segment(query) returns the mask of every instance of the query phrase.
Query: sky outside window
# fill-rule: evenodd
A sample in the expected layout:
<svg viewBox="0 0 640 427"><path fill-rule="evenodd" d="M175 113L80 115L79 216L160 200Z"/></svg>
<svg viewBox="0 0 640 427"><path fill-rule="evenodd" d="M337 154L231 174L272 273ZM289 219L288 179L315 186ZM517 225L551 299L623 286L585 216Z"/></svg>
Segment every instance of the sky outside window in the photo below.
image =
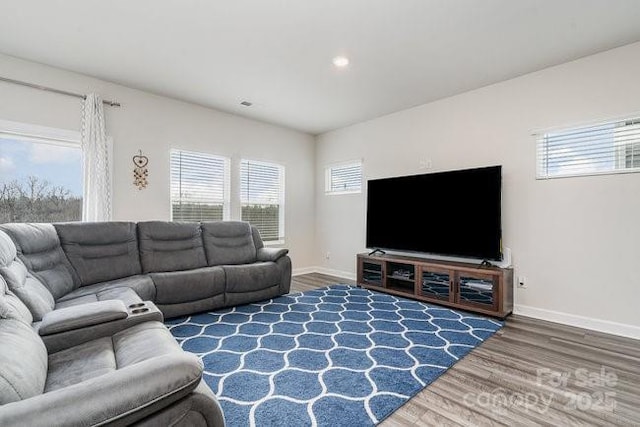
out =
<svg viewBox="0 0 640 427"><path fill-rule="evenodd" d="M80 147L71 147L51 144L0 138L0 183L16 180L23 182L30 176L35 176L41 180L45 180L56 186L61 186L70 191L71 195L78 197L82 197L82 168Z"/></svg>
<svg viewBox="0 0 640 427"><path fill-rule="evenodd" d="M81 150L79 146L59 145L50 143L6 138L0 138L0 223L11 222L53 222L81 220L83 184Z"/></svg>

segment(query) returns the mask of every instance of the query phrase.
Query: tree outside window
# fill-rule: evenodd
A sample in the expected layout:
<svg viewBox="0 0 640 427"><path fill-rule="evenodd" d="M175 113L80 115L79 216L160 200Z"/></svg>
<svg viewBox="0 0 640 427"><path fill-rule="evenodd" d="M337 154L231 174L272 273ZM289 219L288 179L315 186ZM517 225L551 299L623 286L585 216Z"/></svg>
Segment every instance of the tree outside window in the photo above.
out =
<svg viewBox="0 0 640 427"><path fill-rule="evenodd" d="M81 150L79 144L59 143L51 141L15 139L0 137L0 223L17 222L49 222L80 221L82 217L82 198L83 188Z"/></svg>

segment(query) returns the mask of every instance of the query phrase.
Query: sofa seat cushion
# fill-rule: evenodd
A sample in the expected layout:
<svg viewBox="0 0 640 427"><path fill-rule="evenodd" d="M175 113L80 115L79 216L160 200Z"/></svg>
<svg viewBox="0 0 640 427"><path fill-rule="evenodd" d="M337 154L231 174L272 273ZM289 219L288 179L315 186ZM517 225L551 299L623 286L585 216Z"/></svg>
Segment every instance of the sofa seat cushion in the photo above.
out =
<svg viewBox="0 0 640 427"><path fill-rule="evenodd" d="M223 266L226 277L226 292L230 293L249 292L267 288L276 285L280 282L280 271L277 265L273 262L259 262L254 264L239 265Z"/></svg>
<svg viewBox="0 0 640 427"><path fill-rule="evenodd" d="M128 288L135 292L141 300L154 300L156 295L156 288L150 276L146 275L138 275L125 278L104 282L88 286L84 286L75 290L57 301L58 304L68 300L89 295L97 295L98 293L117 288ZM95 298L94 301L107 299L106 298Z"/></svg>
<svg viewBox="0 0 640 427"><path fill-rule="evenodd" d="M57 302L55 308L55 310L79 305L101 301L116 300L120 300L127 306L144 301L138 296L138 294L130 288L122 287L118 287L98 291L94 293L86 294L74 297L72 293L66 298Z"/></svg>
<svg viewBox="0 0 640 427"><path fill-rule="evenodd" d="M159 322L145 322L119 332L112 336L98 339L48 355L48 370L46 382L44 389L45 393L77 384L150 359L167 355L183 353L181 349L175 340L163 324Z"/></svg>
<svg viewBox="0 0 640 427"><path fill-rule="evenodd" d="M138 223L138 230L141 264L144 273L188 270L207 266L199 223L185 223L152 221Z"/></svg>
<svg viewBox="0 0 640 427"><path fill-rule="evenodd" d="M248 222L234 221L217 221L213 222L203 222L201 226L202 227L203 239L207 260L209 266L239 264L251 263L256 261L256 247L251 226Z"/></svg>
<svg viewBox="0 0 640 427"><path fill-rule="evenodd" d="M64 251L79 277L81 285L85 286L101 282L123 278L141 273L141 268L138 249L136 224L128 222L107 222L79 223L64 223L54 224L57 231Z"/></svg>
<svg viewBox="0 0 640 427"><path fill-rule="evenodd" d="M45 392L49 392L61 388L76 384L98 376L103 375L116 370L117 367L111 337L105 337L76 346L50 355L48 359L48 373L45 388Z"/></svg>
<svg viewBox="0 0 640 427"><path fill-rule="evenodd" d="M207 267L192 270L158 273L151 273L150 275L156 287L156 297L155 302L158 304L175 304L200 300L224 293L225 289L225 275L222 267Z"/></svg>

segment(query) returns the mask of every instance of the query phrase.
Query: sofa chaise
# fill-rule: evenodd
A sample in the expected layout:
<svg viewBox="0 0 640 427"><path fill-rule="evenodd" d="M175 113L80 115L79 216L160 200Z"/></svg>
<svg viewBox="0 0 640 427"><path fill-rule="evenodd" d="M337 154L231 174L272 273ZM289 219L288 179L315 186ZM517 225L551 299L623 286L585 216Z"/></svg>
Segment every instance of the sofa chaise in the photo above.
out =
<svg viewBox="0 0 640 427"><path fill-rule="evenodd" d="M147 321L118 331L104 337L83 342L68 340L55 351L49 351L36 331L31 327L32 317L30 311L9 289L4 278L0 277L0 402L0 425L33 427L64 426L125 425L224 426L224 419L217 400L202 380L202 365L197 357L183 351L161 322Z"/></svg>

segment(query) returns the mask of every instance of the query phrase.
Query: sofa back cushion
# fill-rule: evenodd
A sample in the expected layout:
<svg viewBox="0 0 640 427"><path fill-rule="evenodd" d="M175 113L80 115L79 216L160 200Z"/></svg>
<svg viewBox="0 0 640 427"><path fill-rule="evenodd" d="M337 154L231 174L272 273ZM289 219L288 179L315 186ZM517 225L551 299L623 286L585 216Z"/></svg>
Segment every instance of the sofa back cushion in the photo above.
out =
<svg viewBox="0 0 640 427"><path fill-rule="evenodd" d="M78 275L82 286L140 274L142 270L139 257L136 230L136 224L128 222L94 222L92 223L66 223L54 224L59 236L64 251Z"/></svg>
<svg viewBox="0 0 640 427"><path fill-rule="evenodd" d="M16 245L17 255L29 272L44 285L55 299L62 297L78 287L80 282L76 273L63 251L56 231L52 224L41 224L14 223L1 225L0 229L8 234Z"/></svg>
<svg viewBox="0 0 640 427"><path fill-rule="evenodd" d="M141 265L144 273L178 271L199 268L207 266L207 261L205 255L199 223L186 223L153 221L137 223Z"/></svg>
<svg viewBox="0 0 640 427"><path fill-rule="evenodd" d="M13 263L17 256L17 249L14 243L8 235L4 232L0 230L0 267L4 267L8 266Z"/></svg>
<svg viewBox="0 0 640 427"><path fill-rule="evenodd" d="M2 351L0 351L0 405L23 400L43 393L47 374L47 352L43 342L30 325L11 317L3 317L0 313L0 343L2 343Z"/></svg>
<svg viewBox="0 0 640 427"><path fill-rule="evenodd" d="M0 231L0 281L0 296L4 296L10 290L14 299L16 295L23 303L21 309L25 304L31 314L28 316L28 323L31 323L32 317L39 321L47 313L52 310L55 304L53 296L47 288L36 278L30 274L24 264L17 256L17 249L10 237L2 231ZM16 304L10 304L15 307Z"/></svg>
<svg viewBox="0 0 640 427"><path fill-rule="evenodd" d="M259 231L256 226L251 225L252 236L256 250L257 251L264 247L264 244Z"/></svg>
<svg viewBox="0 0 640 427"><path fill-rule="evenodd" d="M251 226L248 222L233 221L202 222L203 239L207 260L209 266L240 264L251 263L256 261L256 248L253 237Z"/></svg>
<svg viewBox="0 0 640 427"><path fill-rule="evenodd" d="M0 318L20 320L29 325L33 322L33 318L28 308L15 294L10 291L6 282L2 276L0 276Z"/></svg>

